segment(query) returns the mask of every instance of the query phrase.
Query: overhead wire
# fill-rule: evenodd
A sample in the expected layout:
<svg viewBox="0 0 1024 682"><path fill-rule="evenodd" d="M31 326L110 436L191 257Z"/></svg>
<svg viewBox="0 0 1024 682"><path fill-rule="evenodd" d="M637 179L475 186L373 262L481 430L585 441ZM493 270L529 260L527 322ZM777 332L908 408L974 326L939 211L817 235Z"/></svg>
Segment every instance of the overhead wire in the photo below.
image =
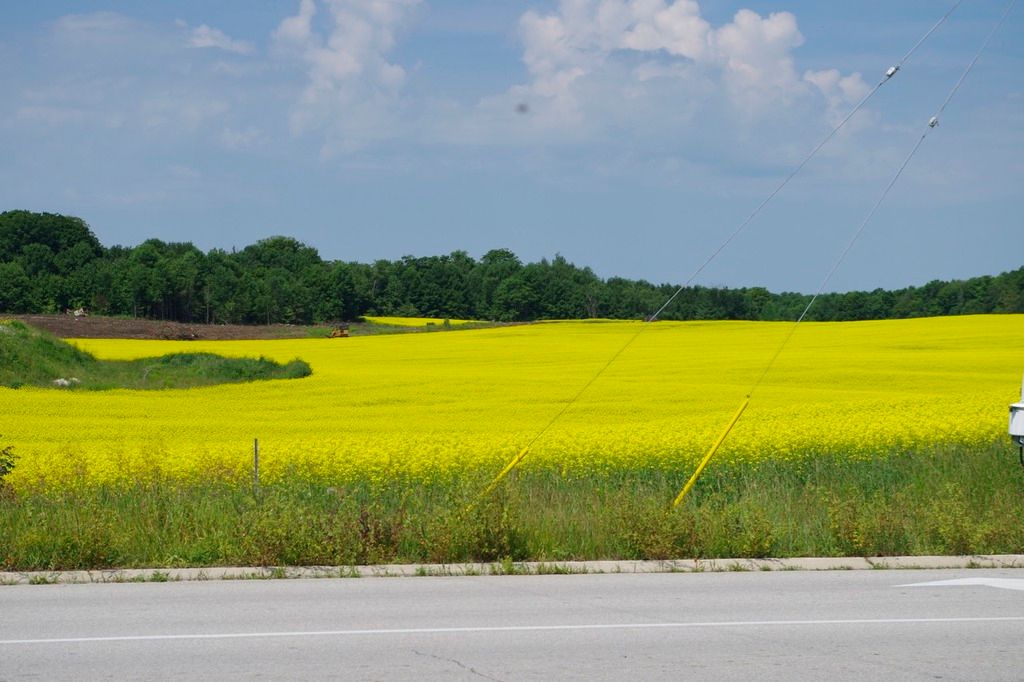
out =
<svg viewBox="0 0 1024 682"><path fill-rule="evenodd" d="M1005 22L1017 0L1010 0L1002 14L935 113L929 120L916 142L859 226L828 272L778 348L747 394L748 399L760 385L795 333L797 328L804 319L831 279L862 235L867 226L929 134L939 125L939 119L976 64L994 36Z"/></svg>
<svg viewBox="0 0 1024 682"><path fill-rule="evenodd" d="M917 42L902 58L888 69L883 76L855 106L845 116L779 184L697 268L689 277L647 321L655 321L685 288L695 280L712 261L732 242L789 183L806 165L889 80L900 70L905 63L917 50L948 18L961 4L963 0L958 0Z"/></svg>
<svg viewBox="0 0 1024 682"><path fill-rule="evenodd" d="M999 20L987 36L935 114L928 121L922 133L879 196L823 279L821 283L744 398L738 410L719 438L706 454L671 505L677 507L694 485L697 479L739 420L754 394L791 340L813 305L861 236L896 183L931 131L938 126L939 117L961 86L996 33L1005 21L1017 0L1010 0ZM1024 448L1022 448L1022 464L1024 464Z"/></svg>
<svg viewBox="0 0 1024 682"><path fill-rule="evenodd" d="M801 161L709 255L652 315L645 318L644 322L608 360L530 440L526 445L491 482L481 494L481 498L490 493L501 481L526 455L535 443L543 437L579 399L636 340L668 307L754 220L763 210L817 154L865 105L887 82L891 80L918 49L949 17L962 4L963 0L957 0L925 33L900 60L888 68L883 76Z"/></svg>

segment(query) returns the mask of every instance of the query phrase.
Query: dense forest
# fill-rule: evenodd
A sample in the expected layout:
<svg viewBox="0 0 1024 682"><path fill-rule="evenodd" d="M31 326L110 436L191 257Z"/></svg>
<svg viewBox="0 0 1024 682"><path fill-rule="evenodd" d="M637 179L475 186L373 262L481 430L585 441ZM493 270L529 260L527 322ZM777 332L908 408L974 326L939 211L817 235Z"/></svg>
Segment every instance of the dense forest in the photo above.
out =
<svg viewBox="0 0 1024 682"><path fill-rule="evenodd" d="M153 238L133 247L103 246L82 219L54 214L11 210L0 215L0 313L44 313L83 308L95 314L207 323L307 323L358 319L362 315L388 315L507 321L578 318L640 319L653 313L678 287L616 277L601 279L586 267L578 267L560 256L525 265L508 249L490 250L478 260L460 250L447 255L376 261L372 264L323 260L315 249L287 236L270 237L237 251L214 249L205 253L190 243L168 243ZM1024 267L1004 274L950 282L934 281L919 287L829 294L820 297L807 318L815 320L855 320L966 314L1024 312ZM761 287L732 289L695 286L686 288L660 318L776 320L794 319L808 302L808 294L771 292Z"/></svg>

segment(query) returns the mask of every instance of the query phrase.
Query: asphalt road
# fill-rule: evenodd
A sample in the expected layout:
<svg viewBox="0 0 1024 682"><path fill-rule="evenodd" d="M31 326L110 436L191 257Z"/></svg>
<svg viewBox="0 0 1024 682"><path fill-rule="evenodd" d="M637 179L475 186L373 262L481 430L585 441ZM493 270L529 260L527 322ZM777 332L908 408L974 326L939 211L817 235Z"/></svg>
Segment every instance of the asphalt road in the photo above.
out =
<svg viewBox="0 0 1024 682"><path fill-rule="evenodd" d="M0 680L187 679L490 679L494 680L607 679L780 679L1018 680L1024 678L1024 570L789 572L345 579L17 586L0 586Z"/></svg>

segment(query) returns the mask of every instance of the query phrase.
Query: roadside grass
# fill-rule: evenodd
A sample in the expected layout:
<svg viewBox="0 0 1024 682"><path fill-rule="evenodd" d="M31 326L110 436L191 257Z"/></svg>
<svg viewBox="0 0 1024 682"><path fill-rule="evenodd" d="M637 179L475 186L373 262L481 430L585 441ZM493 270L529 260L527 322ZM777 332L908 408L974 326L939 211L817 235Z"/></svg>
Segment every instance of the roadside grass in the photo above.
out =
<svg viewBox="0 0 1024 682"><path fill-rule="evenodd" d="M0 386L11 388L29 386L71 389L102 390L117 388L142 389L189 388L220 384L272 379L302 378L311 374L310 365L298 359L282 364L263 358L227 358L208 353L183 353L127 361L101 360L75 346L18 321L0 321Z"/></svg>
<svg viewBox="0 0 1024 682"><path fill-rule="evenodd" d="M1019 519L1024 503L1024 472L1002 442L976 448L944 447L858 459L825 452L793 461L764 461L754 466L712 465L678 510L668 506L687 475L641 470L563 477L556 471L530 469L514 473L486 500L476 498L488 480L480 471L433 484L312 482L297 479L262 487L259 500L245 484L148 484L126 489L86 487L58 492L7 489L0 497L0 569L17 571L149 567L352 565L403 563L496 562L513 573L517 562L613 559L656 559L1021 553L1024 549L1024 526Z"/></svg>

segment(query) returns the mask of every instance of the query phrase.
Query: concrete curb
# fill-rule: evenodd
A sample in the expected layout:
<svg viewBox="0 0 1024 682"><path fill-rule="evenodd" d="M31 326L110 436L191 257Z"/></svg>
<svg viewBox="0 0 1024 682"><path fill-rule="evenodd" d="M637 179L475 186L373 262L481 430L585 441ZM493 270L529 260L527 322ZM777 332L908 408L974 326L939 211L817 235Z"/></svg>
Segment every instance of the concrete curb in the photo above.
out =
<svg viewBox="0 0 1024 682"><path fill-rule="evenodd" d="M738 571L812 571L831 570L1024 568L1024 554L1004 555L862 557L765 559L700 559L649 561L600 561L510 562L453 564L398 564L359 566L156 568L68 571L0 572L0 585L193 581L210 580L450 576L643 573L684 573Z"/></svg>

